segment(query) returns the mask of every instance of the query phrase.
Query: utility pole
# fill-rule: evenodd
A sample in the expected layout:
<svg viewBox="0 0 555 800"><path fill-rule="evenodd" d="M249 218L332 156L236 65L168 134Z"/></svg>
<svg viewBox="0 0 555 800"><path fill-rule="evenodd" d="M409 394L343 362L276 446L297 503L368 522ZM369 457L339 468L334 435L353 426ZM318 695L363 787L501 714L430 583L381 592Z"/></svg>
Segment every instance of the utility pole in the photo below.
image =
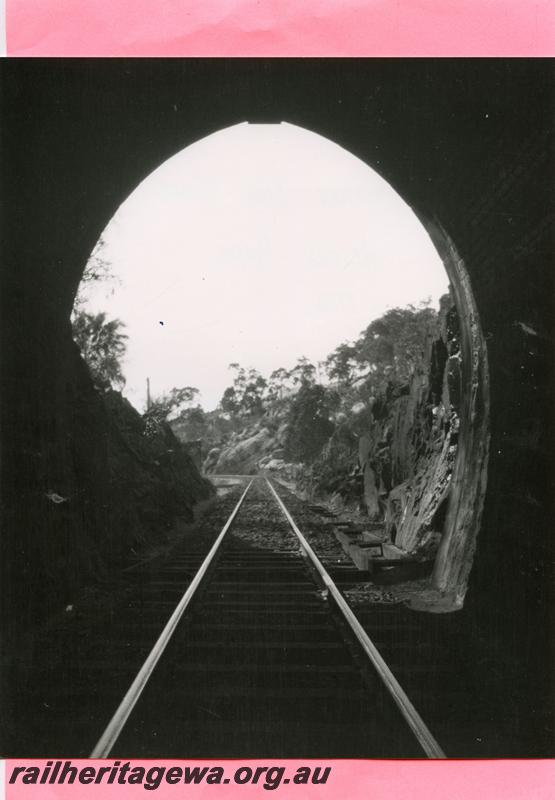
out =
<svg viewBox="0 0 555 800"><path fill-rule="evenodd" d="M146 407L147 411L150 409L151 405L150 383L150 381L149 376L148 378L147 376L146 383L146 388L147 386L146 395Z"/></svg>

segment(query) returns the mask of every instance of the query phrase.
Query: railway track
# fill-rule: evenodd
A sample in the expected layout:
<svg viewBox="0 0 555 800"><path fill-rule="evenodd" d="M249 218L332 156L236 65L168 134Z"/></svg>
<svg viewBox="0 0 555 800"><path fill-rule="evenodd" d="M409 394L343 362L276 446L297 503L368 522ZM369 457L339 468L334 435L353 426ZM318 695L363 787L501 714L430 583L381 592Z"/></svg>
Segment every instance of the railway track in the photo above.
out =
<svg viewBox="0 0 555 800"><path fill-rule="evenodd" d="M196 553L179 549L148 572L148 594L152 606L145 605L139 636L155 642L93 750L93 757L270 757L303 757L444 758L443 752L342 595L336 581L345 576L345 567L324 567L297 526L273 485L261 477L248 483L229 518L204 560ZM129 625L136 631L137 609L130 608ZM160 614L165 610L167 622L161 633ZM115 661L125 657L125 651L112 654Z"/></svg>

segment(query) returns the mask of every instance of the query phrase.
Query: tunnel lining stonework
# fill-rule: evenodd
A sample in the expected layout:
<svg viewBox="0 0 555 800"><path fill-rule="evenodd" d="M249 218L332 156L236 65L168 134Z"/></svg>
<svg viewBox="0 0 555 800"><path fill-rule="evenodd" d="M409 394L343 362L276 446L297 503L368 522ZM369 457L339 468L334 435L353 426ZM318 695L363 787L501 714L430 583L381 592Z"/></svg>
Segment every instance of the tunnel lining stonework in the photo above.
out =
<svg viewBox="0 0 555 800"><path fill-rule="evenodd" d="M460 323L461 339L461 381L460 428L457 455L451 480L449 502L441 540L433 571L432 582L442 596L436 607L450 610L462 607L477 543L487 485L487 469L489 450L489 376L487 350L467 270L448 235L437 222L429 222L426 227L441 256L449 276Z"/></svg>

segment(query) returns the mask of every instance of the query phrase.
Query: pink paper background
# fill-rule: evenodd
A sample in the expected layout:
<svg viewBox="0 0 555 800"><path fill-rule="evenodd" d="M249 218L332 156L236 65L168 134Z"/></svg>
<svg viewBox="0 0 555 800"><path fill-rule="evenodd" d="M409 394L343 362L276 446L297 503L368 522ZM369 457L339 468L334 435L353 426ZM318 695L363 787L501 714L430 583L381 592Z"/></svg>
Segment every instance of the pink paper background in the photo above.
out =
<svg viewBox="0 0 555 800"><path fill-rule="evenodd" d="M526 56L555 55L555 0L6 0L7 54L13 56Z"/></svg>
<svg viewBox="0 0 555 800"><path fill-rule="evenodd" d="M8 56L356 56L555 56L555 0L6 0L6 43ZM275 790L280 798L371 800L549 800L555 799L555 760L494 761L343 761L303 762L333 766L331 779L324 787L284 785ZM6 784L6 800L91 797L119 800L151 796L140 786L32 786ZM156 798L213 796L215 800L269 795L261 786L190 786L162 784L154 793ZM44 765L44 761L11 761L6 762L6 782L15 764ZM160 760L155 762L132 762L143 766L179 764ZM269 765L286 765L286 761L268 760ZM257 765L263 762L245 761L240 764Z"/></svg>
<svg viewBox="0 0 555 800"><path fill-rule="evenodd" d="M14 765L45 767L46 760L8 760L6 764L6 800L30 800L38 797L42 800L75 800L87 797L105 800L128 800L152 797L162 800L186 796L193 799L236 800L273 796L283 800L336 800L341 797L347 800L514 800L552 800L555 796L555 762L546 760L502 761L425 761L313 760L293 761L270 759L243 761L170 761L164 760L132 761L132 766L177 766L184 763L225 767L227 775L242 765L285 766L290 774L300 765L333 766L330 778L325 785L282 785L274 791L263 790L262 785L169 785L163 782L157 790L147 791L140 785L41 785L7 784ZM76 767L108 765L113 761L76 760L71 762Z"/></svg>

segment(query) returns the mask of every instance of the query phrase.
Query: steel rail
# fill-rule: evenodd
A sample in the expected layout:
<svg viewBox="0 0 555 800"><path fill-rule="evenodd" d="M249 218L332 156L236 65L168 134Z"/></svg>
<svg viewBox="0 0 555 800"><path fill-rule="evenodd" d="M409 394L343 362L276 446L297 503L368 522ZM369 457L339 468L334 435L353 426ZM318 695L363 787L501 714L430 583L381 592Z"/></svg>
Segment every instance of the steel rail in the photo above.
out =
<svg viewBox="0 0 555 800"><path fill-rule="evenodd" d="M107 757L119 736L149 679L172 636L183 614L189 605L198 587L206 573L225 535L229 529L237 514L252 484L251 479L199 569L175 609L120 704L102 735L91 753L90 758L103 758Z"/></svg>
<svg viewBox="0 0 555 800"><path fill-rule="evenodd" d="M433 736L374 644L369 637L352 610L304 536L301 532L270 481L266 477L266 481L280 508L300 542L303 550L309 558L343 615L377 672L428 758L444 759L446 756Z"/></svg>

